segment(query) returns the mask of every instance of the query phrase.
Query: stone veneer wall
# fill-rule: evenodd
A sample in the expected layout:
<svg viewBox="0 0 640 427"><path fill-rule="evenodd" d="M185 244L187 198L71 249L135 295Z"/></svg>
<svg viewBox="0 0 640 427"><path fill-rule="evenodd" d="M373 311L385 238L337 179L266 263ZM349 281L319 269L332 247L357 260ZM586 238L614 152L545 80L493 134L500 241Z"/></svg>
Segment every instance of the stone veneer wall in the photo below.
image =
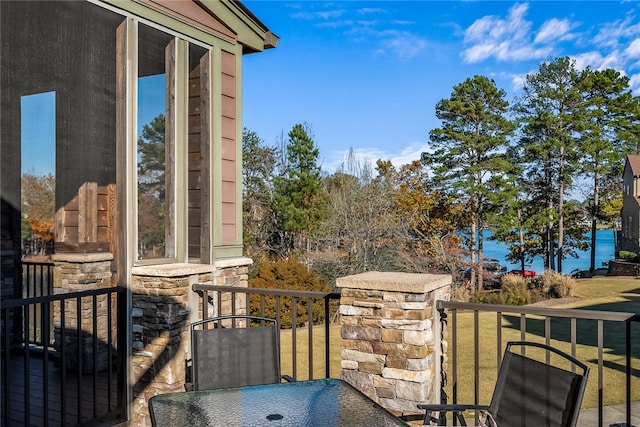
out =
<svg viewBox="0 0 640 427"><path fill-rule="evenodd" d="M191 290L192 285L198 283L208 283L218 285L248 287L248 266L252 261L247 258L234 258L226 260L219 260L213 265L187 264L179 264L133 267L132 272L132 320L133 346L132 365L133 402L131 426L151 426L147 400L158 394L183 391L187 376L186 371L189 349L189 326L191 322L202 319L202 309L199 295ZM217 310L216 306L209 306L209 315L214 315Z"/></svg>
<svg viewBox="0 0 640 427"><path fill-rule="evenodd" d="M438 403L440 398L442 349L447 347L442 341L444 335L435 305L437 299L449 299L452 279L450 275L441 275L377 272L369 272L337 279L337 287L342 288L340 305L342 348L342 366L341 377L385 408L398 415L405 415L420 412L416 405L420 403Z"/></svg>
<svg viewBox="0 0 640 427"><path fill-rule="evenodd" d="M608 276L631 276L636 277L640 276L640 264L622 260L610 260L608 264Z"/></svg>
<svg viewBox="0 0 640 427"><path fill-rule="evenodd" d="M59 294L105 288L115 286L111 269L111 263L114 256L110 253L58 253L52 255L54 280L53 287L54 294ZM65 343L61 342L61 317L60 302L55 302L53 307L54 337L54 348L59 352L61 347L65 345L66 363L68 368L74 368L78 367L77 352L77 335L72 332L80 325L82 332L82 362L83 372L87 373L93 371L93 303L92 298L82 298L80 307L81 319L77 319L77 304L76 299L67 300L64 307L65 315ZM107 346L109 331L109 327L115 328L115 312L113 318L114 324L108 326L107 313L109 304L108 295L100 295L96 298L97 308L97 330L95 334L98 340L97 347L97 371L107 369L109 363ZM115 300L111 304L115 308Z"/></svg>

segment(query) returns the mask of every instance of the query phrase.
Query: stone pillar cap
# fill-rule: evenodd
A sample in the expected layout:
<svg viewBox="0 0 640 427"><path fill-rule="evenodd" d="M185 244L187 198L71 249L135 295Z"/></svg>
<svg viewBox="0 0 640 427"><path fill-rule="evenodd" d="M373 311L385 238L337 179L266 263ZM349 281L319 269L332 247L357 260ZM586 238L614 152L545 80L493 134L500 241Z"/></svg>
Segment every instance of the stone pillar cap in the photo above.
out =
<svg viewBox="0 0 640 427"><path fill-rule="evenodd" d="M370 271L364 273L338 278L336 280L336 286L340 288L375 290L414 293L426 293L452 284L452 276L447 274L427 274L411 273Z"/></svg>

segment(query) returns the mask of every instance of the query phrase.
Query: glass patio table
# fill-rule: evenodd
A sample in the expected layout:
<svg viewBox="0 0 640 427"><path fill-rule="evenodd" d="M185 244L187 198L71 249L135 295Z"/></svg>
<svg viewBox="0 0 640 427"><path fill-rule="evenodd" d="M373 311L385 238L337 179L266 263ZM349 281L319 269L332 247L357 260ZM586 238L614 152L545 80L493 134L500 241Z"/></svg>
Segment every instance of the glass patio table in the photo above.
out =
<svg viewBox="0 0 640 427"><path fill-rule="evenodd" d="M149 406L153 424L158 427L169 426L341 426L407 426L405 423L346 382L335 379L316 380L201 391L195 391L157 395L150 399Z"/></svg>

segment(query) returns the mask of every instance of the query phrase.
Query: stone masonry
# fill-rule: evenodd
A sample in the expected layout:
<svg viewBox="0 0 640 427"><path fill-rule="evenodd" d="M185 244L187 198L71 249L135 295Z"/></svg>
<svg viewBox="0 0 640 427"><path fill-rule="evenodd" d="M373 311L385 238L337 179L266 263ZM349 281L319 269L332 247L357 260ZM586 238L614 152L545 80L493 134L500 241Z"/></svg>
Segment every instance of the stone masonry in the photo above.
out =
<svg viewBox="0 0 640 427"><path fill-rule="evenodd" d="M132 377L133 391L132 418L130 426L150 426L151 422L148 410L148 402L151 397L160 394L183 391L187 377L187 361L189 357L189 324L202 318L201 296L192 291L192 284L203 283L230 286L248 286L248 266L252 260L245 258L235 258L226 260L216 261L214 265L188 264L177 264L133 267L132 272L133 277L131 286L132 298ZM209 315L213 315L211 306Z"/></svg>
<svg viewBox="0 0 640 427"><path fill-rule="evenodd" d="M436 300L449 298L452 280L450 275L443 275L377 272L373 271L337 279L336 285L341 289L340 313L341 317L342 359L341 377L385 408L398 415L420 413L416 405L420 403L439 403L441 383L440 363L443 346L440 339L443 335L439 315L435 306Z"/></svg>
<svg viewBox="0 0 640 427"><path fill-rule="evenodd" d="M114 286L111 269L112 253L58 253L51 256L54 263L54 294L59 294L106 288ZM93 335L93 303L92 298L81 298L80 319L79 319L76 299L67 300L64 307L65 317L65 343L62 342L60 330L62 320L60 306L60 302L55 302L52 311L54 315L54 348L59 352L61 347L65 345L66 363L68 368L74 368L78 366L77 351L78 340L76 332L77 328L81 329L82 364L83 372L88 373L93 370ZM109 305L114 306L114 301L108 302L108 295L101 295L96 298L97 328L95 335L98 341L96 345L97 351L97 371L107 369L109 363L108 354L109 329L107 311ZM115 336L115 323L110 326L112 330L112 336Z"/></svg>

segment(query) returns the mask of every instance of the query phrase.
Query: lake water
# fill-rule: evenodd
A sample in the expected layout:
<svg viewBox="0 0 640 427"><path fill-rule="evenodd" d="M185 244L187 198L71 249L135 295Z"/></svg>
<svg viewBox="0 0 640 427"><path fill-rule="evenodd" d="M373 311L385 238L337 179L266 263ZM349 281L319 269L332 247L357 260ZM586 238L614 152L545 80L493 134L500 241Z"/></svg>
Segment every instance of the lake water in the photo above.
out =
<svg viewBox="0 0 640 427"><path fill-rule="evenodd" d="M615 248L615 230L597 230L596 239L596 261L595 268L603 267L603 262L607 262L614 258ZM506 245L496 241L486 240L492 233L485 230L484 255L485 258L494 258L498 260L510 270L517 269L521 267L519 263L509 263L506 259L508 252ZM590 250L585 251L578 251L578 258L568 257L564 259L562 269L564 274L568 274L577 269L582 270L588 270L590 267ZM541 274L544 270L542 258L536 257L526 268Z"/></svg>

